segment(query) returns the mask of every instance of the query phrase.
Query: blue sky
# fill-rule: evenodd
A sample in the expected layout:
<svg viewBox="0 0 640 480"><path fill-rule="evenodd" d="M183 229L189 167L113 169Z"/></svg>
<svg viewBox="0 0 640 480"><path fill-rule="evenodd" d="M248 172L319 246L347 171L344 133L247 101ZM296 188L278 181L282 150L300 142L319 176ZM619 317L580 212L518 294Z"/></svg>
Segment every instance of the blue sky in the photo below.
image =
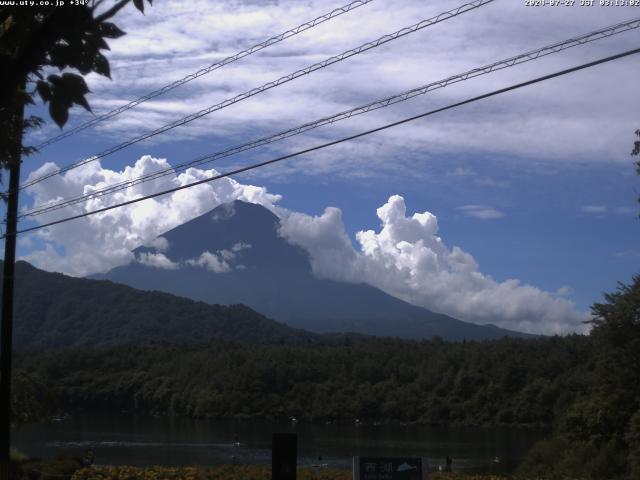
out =
<svg viewBox="0 0 640 480"><path fill-rule="evenodd" d="M249 199L277 210L285 223L303 214L306 227L318 226L316 239L293 227L287 230L291 240L310 249L319 274L343 280L367 281L406 300L471 321L496 323L502 326L549 333L579 330L590 304L636 273L639 260L638 180L630 152L638 122L636 82L640 66L637 56L488 100L235 178L237 184L225 184L206 193L172 199L172 204L156 203L87 221L74 222L22 238L18 254L42 268L83 276L132 260L127 252L166 230L233 197ZM84 192L93 185L105 185L157 165L136 163L144 154L174 164L392 94L602 27L640 16L640 8L582 7L524 7L524 2L498 1L247 100L147 142L143 142L61 178L45 181L21 198L24 206ZM112 81L90 75L91 103L98 114L342 4L312 0L262 3L221 1L171 2L151 8L144 17L131 10L122 13L120 23L128 35L111 43ZM377 0L350 13L205 77L92 129L51 146L25 162L24 179L77 160L271 80L464 3ZM390 108L333 125L204 168L225 169L311 146L567 67L637 47L640 32L633 31L443 89ZM336 270L326 249L338 246L343 228L357 258L351 273ZM428 266L418 254L386 243L390 238L430 248L436 265ZM456 246L473 258L464 276L448 259ZM390 209L406 205L406 226L375 212L384 204ZM429 211L438 222L435 230L410 216ZM323 215L327 206L340 208L342 225ZM34 143L56 133L51 125L31 137ZM406 233L407 237L386 236L382 224ZM91 117L74 109L71 126ZM382 264L389 269L386 281L377 279ZM333 237L320 237L327 225L334 227ZM357 237L357 232L374 230L375 236ZM398 270L409 272L407 277L395 277ZM200 169L192 177L211 175ZM145 192L129 191L123 199ZM37 221L59 218L61 212ZM389 201L394 194L404 201Z"/></svg>
<svg viewBox="0 0 640 480"><path fill-rule="evenodd" d="M637 239L640 235L640 222L637 218L637 179L631 173L633 168L581 167L566 167L552 176L537 172L505 171L504 165L485 165L473 170L477 176L483 172L506 184L498 191L482 186L476 186L466 177L425 184L394 182L355 182L332 182L326 185L308 181L298 185L275 184L269 189L284 194L283 205L295 208L294 198L304 198L310 213L321 213L328 197L332 198L331 204L342 209L347 230L352 234L361 229L377 228L379 221L370 205L380 205L393 193L402 192L410 209L419 210L424 206L438 217L442 236L450 245L459 245L472 254L481 266L482 271L501 281L516 278L549 291L555 291L566 286L571 288L570 296L581 309L588 309L593 302L602 300L602 292L613 290L618 280L627 282L637 273L640 256ZM466 214L458 208L460 204L478 204L483 202L498 206L504 217L484 220ZM582 210L584 206L606 206L604 213L589 213ZM472 163L462 159L455 159L468 170ZM566 187L571 178L571 188Z"/></svg>

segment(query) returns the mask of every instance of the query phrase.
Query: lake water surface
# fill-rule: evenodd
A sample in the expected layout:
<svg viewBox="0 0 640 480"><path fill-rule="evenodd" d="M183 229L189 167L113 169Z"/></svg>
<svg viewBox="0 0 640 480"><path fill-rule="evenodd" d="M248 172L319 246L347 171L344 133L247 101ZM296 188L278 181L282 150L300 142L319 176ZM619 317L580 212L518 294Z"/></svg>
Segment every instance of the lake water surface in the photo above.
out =
<svg viewBox="0 0 640 480"><path fill-rule="evenodd" d="M533 444L549 435L549 430L526 428L491 428L435 427L411 425L357 425L349 423L317 424L293 423L278 423L262 421L202 420L122 414L82 413L49 425L30 425L13 432L12 446L35 457L49 457L62 453L80 453L90 449L94 450L96 464L163 465L167 466L208 465L230 463L269 464L271 460L271 434L278 432L295 432L298 436L298 466L312 466L322 456L322 462L333 468L351 468L352 456L420 456L429 458L430 469L438 469L447 455L453 457L453 470L475 473L510 473ZM233 445L237 437L240 446Z"/></svg>

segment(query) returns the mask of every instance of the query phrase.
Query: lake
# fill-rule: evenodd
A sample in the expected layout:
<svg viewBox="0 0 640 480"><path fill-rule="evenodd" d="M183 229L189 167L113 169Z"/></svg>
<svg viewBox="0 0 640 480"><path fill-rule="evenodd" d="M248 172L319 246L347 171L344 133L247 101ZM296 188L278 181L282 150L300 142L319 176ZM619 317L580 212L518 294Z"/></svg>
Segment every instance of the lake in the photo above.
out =
<svg viewBox="0 0 640 480"><path fill-rule="evenodd" d="M309 466L318 463L319 456L330 468L351 468L352 456L418 456L427 457L432 470L443 464L447 455L453 457L453 470L474 473L511 473L527 451L535 442L548 436L550 430L534 428L490 428L438 427L411 425L358 425L346 422L329 424L281 423L262 421L204 420L124 414L82 413L52 424L27 426L13 432L12 446L35 457L49 457L62 453L80 453L90 449L95 451L95 464L162 465L166 466L207 465L228 463L269 464L271 460L271 434L275 432L295 432L298 436L298 466ZM233 445L237 438L239 446Z"/></svg>

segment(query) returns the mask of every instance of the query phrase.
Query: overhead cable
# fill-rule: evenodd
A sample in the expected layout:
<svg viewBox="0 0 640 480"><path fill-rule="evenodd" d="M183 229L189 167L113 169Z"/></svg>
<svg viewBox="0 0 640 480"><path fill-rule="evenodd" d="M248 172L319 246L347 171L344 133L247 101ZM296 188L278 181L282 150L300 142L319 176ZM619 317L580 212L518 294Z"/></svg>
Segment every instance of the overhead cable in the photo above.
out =
<svg viewBox="0 0 640 480"><path fill-rule="evenodd" d="M375 0L357 0L314 19L250 47L224 59L199 70L123 105L101 115L97 116L86 122L48 139L34 147L39 150L115 116L135 107L149 100L157 97L191 81L250 55L310 29L316 26L369 3Z"/></svg>
<svg viewBox="0 0 640 480"><path fill-rule="evenodd" d="M300 134L316 128L402 102L437 89L475 77L527 62L580 45L635 29L640 28L640 18L631 20L610 26L524 53L480 67L388 97L326 117L265 137L203 156L193 160L101 188L85 194L60 200L52 204L39 205L21 214L19 218L36 216L124 190L128 188L185 170L189 168L205 164Z"/></svg>
<svg viewBox="0 0 640 480"><path fill-rule="evenodd" d="M368 42L360 46L324 60L273 81L272 81L190 115L159 128L123 142L99 153L67 166L24 183L20 188L25 189L49 178L95 161L135 144L191 122L195 120L268 90L346 59L433 25L450 19L483 6L495 0L475 0L451 10L442 13L390 34L385 35L372 42Z"/></svg>
<svg viewBox="0 0 640 480"><path fill-rule="evenodd" d="M510 86L427 112L356 134L262 162L257 163L187 184L161 191L148 195L80 214L20 230L14 234L26 233L93 215L161 196L235 175L279 162L305 154L356 139L416 120L495 96L568 74L625 57L635 54L640 53L640 47L619 54L610 56L597 60ZM5 233L0 239L8 237Z"/></svg>

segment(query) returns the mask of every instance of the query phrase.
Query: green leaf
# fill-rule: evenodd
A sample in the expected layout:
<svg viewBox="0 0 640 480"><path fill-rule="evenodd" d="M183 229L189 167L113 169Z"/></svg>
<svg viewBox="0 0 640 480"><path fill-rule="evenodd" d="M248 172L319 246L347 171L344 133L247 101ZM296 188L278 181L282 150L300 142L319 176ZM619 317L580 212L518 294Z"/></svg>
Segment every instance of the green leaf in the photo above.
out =
<svg viewBox="0 0 640 480"><path fill-rule="evenodd" d="M48 82L55 88L61 81L61 77L57 75L53 75L53 74L47 77Z"/></svg>
<svg viewBox="0 0 640 480"><path fill-rule="evenodd" d="M61 96L61 101L64 99L70 107L72 102L84 107L88 111L92 111L85 97L85 94L90 92L83 77L76 74L68 73L63 73L59 87L55 92Z"/></svg>
<svg viewBox="0 0 640 480"><path fill-rule="evenodd" d="M90 92L83 77L79 75L71 73L65 73L61 76L51 75L48 78L50 85L43 82L37 85L38 90L44 92L45 96L49 99L50 105L49 111L53 120L61 127L65 124L68 118L68 111L74 103L80 105L88 111L92 111L84 95Z"/></svg>
<svg viewBox="0 0 640 480"><path fill-rule="evenodd" d="M65 87L68 92L77 92L82 95L90 92L83 77L79 75L71 73L64 73L62 76L62 81Z"/></svg>
<svg viewBox="0 0 640 480"><path fill-rule="evenodd" d="M109 22L103 22L98 26L98 30L99 34L106 38L116 39L121 37L127 34L119 28L114 24Z"/></svg>
<svg viewBox="0 0 640 480"><path fill-rule="evenodd" d="M144 0L133 0L133 3L136 8L141 12L144 13Z"/></svg>
<svg viewBox="0 0 640 480"><path fill-rule="evenodd" d="M111 78L110 71L110 67L107 59L101 54L97 54L94 58L93 66L93 70L97 73L107 77L107 78Z"/></svg>
<svg viewBox="0 0 640 480"><path fill-rule="evenodd" d="M42 80L37 82L36 87L37 90L40 96L44 103L47 103L51 98L52 94L50 84Z"/></svg>
<svg viewBox="0 0 640 480"><path fill-rule="evenodd" d="M110 48L106 41L104 39L100 34L94 34L96 35L91 35L87 37L87 43L97 50L102 49L110 50Z"/></svg>
<svg viewBox="0 0 640 480"><path fill-rule="evenodd" d="M75 103L82 106L86 110L90 112L92 112L91 108L86 99L85 96L80 96L75 99L74 98L74 103Z"/></svg>
<svg viewBox="0 0 640 480"><path fill-rule="evenodd" d="M69 107L61 102L56 101L52 99L50 103L49 112L51 117L61 129L68 119L68 111Z"/></svg>
<svg viewBox="0 0 640 480"><path fill-rule="evenodd" d="M68 66L76 67L74 66L82 62L82 52L80 49L64 44L57 44L51 48L49 53L51 64L57 67L61 70Z"/></svg>

